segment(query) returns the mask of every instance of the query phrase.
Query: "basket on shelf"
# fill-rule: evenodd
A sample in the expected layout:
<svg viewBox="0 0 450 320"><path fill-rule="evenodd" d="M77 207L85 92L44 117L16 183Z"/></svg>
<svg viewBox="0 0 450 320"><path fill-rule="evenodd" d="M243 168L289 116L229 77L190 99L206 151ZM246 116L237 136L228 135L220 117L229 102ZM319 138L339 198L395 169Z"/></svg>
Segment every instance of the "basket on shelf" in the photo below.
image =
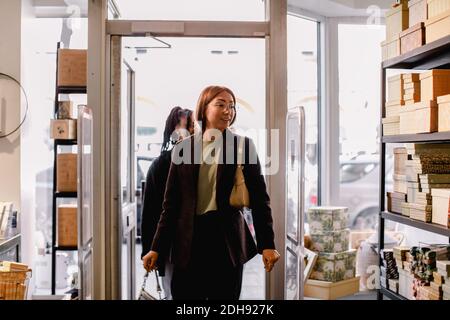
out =
<svg viewBox="0 0 450 320"><path fill-rule="evenodd" d="M25 271L4 271L0 272L0 300L26 300L29 280L31 277L31 269Z"/></svg>

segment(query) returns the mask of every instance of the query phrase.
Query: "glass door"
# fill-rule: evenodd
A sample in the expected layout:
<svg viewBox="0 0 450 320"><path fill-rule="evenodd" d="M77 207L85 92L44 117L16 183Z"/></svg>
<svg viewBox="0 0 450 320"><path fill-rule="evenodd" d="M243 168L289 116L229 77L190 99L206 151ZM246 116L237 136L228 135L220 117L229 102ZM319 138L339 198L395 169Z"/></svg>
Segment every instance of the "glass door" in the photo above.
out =
<svg viewBox="0 0 450 320"><path fill-rule="evenodd" d="M122 269L121 274L122 284L121 291L123 300L135 299L135 261L136 217L135 176L135 161L134 136L135 130L134 125L135 121L134 116L134 87L135 72L124 59L121 66L122 70L122 96L120 119L121 127L120 156L121 162L120 171L122 196L121 201L122 244L121 259Z"/></svg>
<svg viewBox="0 0 450 320"><path fill-rule="evenodd" d="M93 214L92 210L93 206L92 191L93 172L92 167L93 162L92 155L92 142L93 136L92 110L85 106L79 106L78 111L77 129L78 133L78 170L80 178L78 181L78 190L79 194L78 201L78 253L79 275L79 287L80 289L79 296L81 300L90 300L93 296L93 261L92 257L93 233Z"/></svg>
<svg viewBox="0 0 450 320"><path fill-rule="evenodd" d="M287 115L286 128L286 148L287 152L286 161L286 235L285 244L286 242L285 276L285 300L298 300L303 299L303 288L304 252L303 241L304 227L303 229L304 196L305 130L305 116L303 107L299 107L291 110Z"/></svg>
<svg viewBox="0 0 450 320"><path fill-rule="evenodd" d="M134 70L123 57L121 48L122 38L118 36L113 36L110 41L111 61L110 75L111 79L110 96L111 101L110 120L110 156L111 160L109 165L110 171L110 190L111 194L110 225L110 245L108 258L111 264L110 273L106 275L111 287L111 299L136 299L135 291L135 245L136 229L135 164L134 144L135 120L134 108L135 100L135 74Z"/></svg>

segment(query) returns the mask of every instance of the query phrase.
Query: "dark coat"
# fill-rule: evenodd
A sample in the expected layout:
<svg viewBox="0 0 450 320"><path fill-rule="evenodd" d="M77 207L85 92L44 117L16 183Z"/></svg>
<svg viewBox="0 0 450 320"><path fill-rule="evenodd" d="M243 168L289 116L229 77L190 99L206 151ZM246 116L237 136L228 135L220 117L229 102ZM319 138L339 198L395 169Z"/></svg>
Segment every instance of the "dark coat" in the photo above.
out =
<svg viewBox="0 0 450 320"><path fill-rule="evenodd" d="M255 157L254 163L249 163L249 149L256 156L256 148L250 139L245 138L245 151L244 175L250 198L250 202L257 244L256 245L241 211L230 206L229 199L233 187L236 168L237 140L238 136L227 130L223 132L223 146L221 154L224 163L227 158L225 150L234 150L234 160L229 161L225 164L219 164L217 169L216 186L216 203L223 222L223 234L230 258L234 266L241 265L253 258L257 253L261 253L265 249L275 249L274 241L273 222L271 213L270 202L259 160ZM189 262L190 258L193 235L194 219L196 211L198 177L201 157L201 153L195 153L197 160L194 165L194 146L200 150L201 137L197 135L184 140L173 148L172 156L182 154L187 150L191 150L190 164L186 163L177 164L172 161L167 182L162 214L158 226L151 249L163 255L170 252L170 260L176 267L185 268Z"/></svg>
<svg viewBox="0 0 450 320"><path fill-rule="evenodd" d="M141 258L150 251L152 243L162 211L162 204L163 202L167 179L171 163L171 151L163 151L158 158L153 161L147 173L142 210L141 229L141 233L142 249ZM162 256L158 261L158 271L161 276L163 276L164 272L166 257Z"/></svg>

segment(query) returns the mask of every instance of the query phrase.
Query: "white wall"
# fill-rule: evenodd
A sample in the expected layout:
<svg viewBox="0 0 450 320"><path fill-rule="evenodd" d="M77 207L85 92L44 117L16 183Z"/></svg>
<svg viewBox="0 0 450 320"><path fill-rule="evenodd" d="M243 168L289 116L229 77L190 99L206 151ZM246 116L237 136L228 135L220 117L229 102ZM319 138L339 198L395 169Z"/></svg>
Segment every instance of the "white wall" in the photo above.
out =
<svg viewBox="0 0 450 320"><path fill-rule="evenodd" d="M20 35L21 29L21 2L16 0L2 0L0 3L0 72L10 75L20 81L20 62L21 39ZM0 182L0 201L13 201L15 209L20 209L20 132L16 132L11 136L6 138L0 139ZM20 91L9 81L2 80L0 83L0 99L1 131L9 130L15 126L20 122L21 115L20 108Z"/></svg>

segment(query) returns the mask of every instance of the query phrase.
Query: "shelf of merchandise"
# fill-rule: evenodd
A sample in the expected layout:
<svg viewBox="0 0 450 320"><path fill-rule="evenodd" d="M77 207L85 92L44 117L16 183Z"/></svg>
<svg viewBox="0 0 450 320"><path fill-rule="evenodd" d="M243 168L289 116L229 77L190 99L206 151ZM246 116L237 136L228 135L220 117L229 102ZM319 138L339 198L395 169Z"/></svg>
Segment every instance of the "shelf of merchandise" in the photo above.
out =
<svg viewBox="0 0 450 320"><path fill-rule="evenodd" d="M445 68L450 67L450 35L425 45L421 47L399 56L383 62L381 67L384 69L408 69L423 70Z"/></svg>
<svg viewBox="0 0 450 320"><path fill-rule="evenodd" d="M400 135L384 136L381 140L385 143L425 143L429 142L438 143L447 143L450 139L450 132L435 132L437 133L419 134L406 134Z"/></svg>
<svg viewBox="0 0 450 320"><path fill-rule="evenodd" d="M430 232L450 237L450 229L434 224L419 221L397 214L390 213L384 211L385 205L385 198L386 144L403 143L450 143L450 132L436 132L438 133L421 134L382 136L380 144L380 183L379 206L381 210L379 216L379 249L384 248L385 219L407 225ZM381 119L385 116L386 86L386 77L387 69L408 69L413 70L450 69L450 35L404 54L381 63ZM388 290L382 287L378 292L378 300L382 300L384 295L392 299L401 300L407 299ZM382 128L382 123L380 118L380 128ZM382 264L381 256L379 263Z"/></svg>
<svg viewBox="0 0 450 320"><path fill-rule="evenodd" d="M450 237L450 231L447 227L436 224L423 222L418 220L411 219L411 218L394 213L388 212L383 212L382 215L383 218L392 221L398 222L416 228L426 231L438 234L445 236Z"/></svg>
<svg viewBox="0 0 450 320"><path fill-rule="evenodd" d="M54 155L53 178L53 187L52 220L52 259L51 282L51 294L56 295L56 251L77 251L78 247L65 247L57 245L57 199L69 198L76 199L78 195L77 192L58 192L56 188L57 162L58 146L73 146L78 144L77 139L70 140L54 139ZM57 81L56 81L55 88L55 103L54 112L55 118L58 110L59 94L87 94L87 87L76 87L58 86ZM57 44L57 52L60 50L60 43ZM56 69L56 79L58 78L58 67ZM58 66L58 53L57 55L56 66Z"/></svg>

